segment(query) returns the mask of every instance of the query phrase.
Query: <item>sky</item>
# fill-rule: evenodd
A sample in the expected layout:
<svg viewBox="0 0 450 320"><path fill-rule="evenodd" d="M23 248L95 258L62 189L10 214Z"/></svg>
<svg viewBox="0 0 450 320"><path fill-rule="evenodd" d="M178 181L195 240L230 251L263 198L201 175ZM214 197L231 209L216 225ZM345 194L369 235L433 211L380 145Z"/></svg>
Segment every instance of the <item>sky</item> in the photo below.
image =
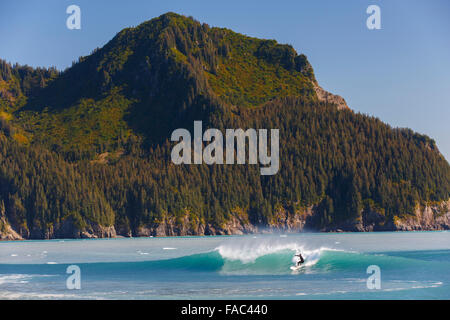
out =
<svg viewBox="0 0 450 320"><path fill-rule="evenodd" d="M328 91L343 96L352 110L380 118L394 127L407 127L436 139L438 147L448 161L450 158L450 0L423 1L419 0L334 0L258 1L232 0L222 1L177 0L152 1L137 0L117 1L95 0L70 0L12 1L0 0L0 58L12 63L26 64L32 66L55 66L59 69L65 69L81 56L89 55L95 48L103 46L123 28L136 25L169 11L190 16L211 26L225 27L247 35L290 44L300 53L306 54L314 69L319 84ZM69 30L66 26L67 15L66 8L73 3L81 8L81 30ZM381 10L381 30L369 30L365 24L369 15L365 10L371 5L378 5Z"/></svg>

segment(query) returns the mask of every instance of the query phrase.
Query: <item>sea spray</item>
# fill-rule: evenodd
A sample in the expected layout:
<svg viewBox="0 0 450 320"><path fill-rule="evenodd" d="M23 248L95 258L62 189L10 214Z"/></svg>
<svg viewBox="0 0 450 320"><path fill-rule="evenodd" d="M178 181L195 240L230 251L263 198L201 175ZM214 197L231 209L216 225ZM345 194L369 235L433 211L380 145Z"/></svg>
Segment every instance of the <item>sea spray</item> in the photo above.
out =
<svg viewBox="0 0 450 320"><path fill-rule="evenodd" d="M231 274L283 274L290 273L290 266L295 265L297 261L295 254L301 252L305 260L304 267L308 268L315 265L319 260L322 252L333 249L323 247L317 248L311 248L304 244L291 241L287 242L286 239L272 238L264 239L251 239L228 241L215 249L225 261L220 273Z"/></svg>

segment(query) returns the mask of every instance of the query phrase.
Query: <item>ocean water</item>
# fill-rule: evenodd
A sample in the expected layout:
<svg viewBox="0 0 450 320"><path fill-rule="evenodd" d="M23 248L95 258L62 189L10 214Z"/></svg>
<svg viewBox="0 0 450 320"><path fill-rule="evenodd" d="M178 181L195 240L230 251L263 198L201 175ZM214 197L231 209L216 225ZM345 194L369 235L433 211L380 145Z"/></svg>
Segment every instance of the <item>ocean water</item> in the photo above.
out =
<svg viewBox="0 0 450 320"><path fill-rule="evenodd" d="M87 240L14 241L0 243L0 299L450 299L450 231L437 232L355 233L317 233L237 236L99 239ZM81 290L69 290L65 284L69 276L66 272L68 265L77 265L80 269ZM374 264L380 268L380 289L369 289L367 285L367 268ZM295 264L294 254L299 251L304 255L305 263L297 272L289 268Z"/></svg>

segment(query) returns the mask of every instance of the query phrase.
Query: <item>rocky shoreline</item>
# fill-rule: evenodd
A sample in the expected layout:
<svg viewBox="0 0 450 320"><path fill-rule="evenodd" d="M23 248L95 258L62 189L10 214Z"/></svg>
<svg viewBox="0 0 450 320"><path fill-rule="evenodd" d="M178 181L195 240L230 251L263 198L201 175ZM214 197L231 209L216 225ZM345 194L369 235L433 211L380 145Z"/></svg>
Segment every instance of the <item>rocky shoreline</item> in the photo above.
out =
<svg viewBox="0 0 450 320"><path fill-rule="evenodd" d="M450 230L450 199L441 203L416 207L414 215L404 215L396 218L392 221L387 221L383 215L375 210L362 211L361 218L322 228L315 227L318 208L313 206L297 211L293 214L281 209L273 215L273 219L265 225L257 226L250 222L247 215L240 213L232 213L227 221L221 225L214 225L193 219L188 213L181 219L176 219L172 216L167 216L149 226L139 227L134 233L129 230L118 230L113 226L106 227L97 225L88 226L81 230L75 227L71 221L64 221L61 225L57 225L46 232L34 230L29 234L25 234L19 230L15 230L7 221L5 216L0 217L0 240L52 239L71 238L75 239L90 238L144 237L185 236L234 235L281 232L286 233L313 232L365 232L388 231L419 231Z"/></svg>

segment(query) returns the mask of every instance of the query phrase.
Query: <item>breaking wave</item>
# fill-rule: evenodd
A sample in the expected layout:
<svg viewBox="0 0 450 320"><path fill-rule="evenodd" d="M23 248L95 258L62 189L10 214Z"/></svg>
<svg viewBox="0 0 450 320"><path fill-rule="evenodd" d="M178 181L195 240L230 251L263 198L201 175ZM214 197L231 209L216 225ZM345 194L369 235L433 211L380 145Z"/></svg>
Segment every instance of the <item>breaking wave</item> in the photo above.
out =
<svg viewBox="0 0 450 320"><path fill-rule="evenodd" d="M170 273L174 271L214 273L225 275L291 275L310 273L327 273L337 271L365 271L368 265L382 265L384 269L391 268L399 269L426 264L426 261L397 256L354 252L325 247L314 248L307 245L295 242L272 241L263 241L256 239L252 241L237 241L225 243L210 251L168 259L142 261L134 262L113 262L85 263L79 264L86 274L96 275L100 277L115 274L124 276L127 274L151 277L161 273ZM26 266L32 274L35 267L41 272L46 271L50 273L56 268L60 268L63 274L65 273L65 264L57 264L55 265L30 265ZM295 254L300 252L305 260L298 271L293 271L289 268L296 265L296 259ZM29 281L29 279L21 279L0 277L0 283L12 281Z"/></svg>

